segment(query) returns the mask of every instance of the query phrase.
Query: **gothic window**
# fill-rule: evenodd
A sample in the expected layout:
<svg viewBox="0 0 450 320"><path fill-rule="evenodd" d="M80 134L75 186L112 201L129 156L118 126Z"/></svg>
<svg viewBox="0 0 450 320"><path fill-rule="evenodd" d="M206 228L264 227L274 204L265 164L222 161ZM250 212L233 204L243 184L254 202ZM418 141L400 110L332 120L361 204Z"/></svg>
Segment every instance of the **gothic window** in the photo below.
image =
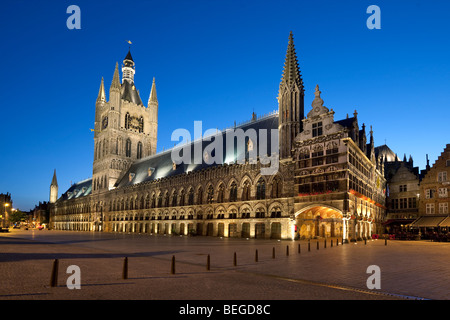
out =
<svg viewBox="0 0 450 320"><path fill-rule="evenodd" d="M151 198L151 208L155 208L156 206L156 198L154 193Z"/></svg>
<svg viewBox="0 0 450 320"><path fill-rule="evenodd" d="M131 140L129 139L127 139L126 144L126 157L131 157Z"/></svg>
<svg viewBox="0 0 450 320"><path fill-rule="evenodd" d="M207 203L210 204L213 202L214 198L214 190L211 184L208 188L207 195Z"/></svg>
<svg viewBox="0 0 450 320"><path fill-rule="evenodd" d="M177 193L175 190L172 196L172 205L173 207L177 206Z"/></svg>
<svg viewBox="0 0 450 320"><path fill-rule="evenodd" d="M162 201L162 196L161 193L158 197L158 204L157 202L158 207L162 207L163 202Z"/></svg>
<svg viewBox="0 0 450 320"><path fill-rule="evenodd" d="M198 190L197 199L197 204L203 204L203 190L201 186Z"/></svg>
<svg viewBox="0 0 450 320"><path fill-rule="evenodd" d="M131 121L130 116L130 114L127 112L125 116L125 129L129 129L130 125L130 119Z"/></svg>
<svg viewBox="0 0 450 320"><path fill-rule="evenodd" d="M139 131L141 134L144 130L143 131L144 127L144 121L142 115L139 120Z"/></svg>
<svg viewBox="0 0 450 320"><path fill-rule="evenodd" d="M218 191L218 195L217 202L220 203L224 202L224 197L225 189L223 184L222 183L219 187Z"/></svg>
<svg viewBox="0 0 450 320"><path fill-rule="evenodd" d="M164 196L164 201L163 203L164 207L169 207L169 196L167 191Z"/></svg>
<svg viewBox="0 0 450 320"><path fill-rule="evenodd" d="M266 192L265 182L263 178L262 177L258 180L257 185L257 191L256 196L257 200L265 199L265 190Z"/></svg>
<svg viewBox="0 0 450 320"><path fill-rule="evenodd" d="M100 141L98 145L97 154L98 152L97 157L97 159L100 159L101 158L101 154L102 142Z"/></svg>
<svg viewBox="0 0 450 320"><path fill-rule="evenodd" d="M256 212L255 217L258 218L263 218L265 217L265 213L264 209L260 208L261 209L257 209Z"/></svg>
<svg viewBox="0 0 450 320"><path fill-rule="evenodd" d="M138 142L137 147L137 159L141 159L142 157L142 143L140 142Z"/></svg>
<svg viewBox="0 0 450 320"><path fill-rule="evenodd" d="M244 186L243 184L242 198L241 196L242 200L242 201L246 201L250 199L250 186L248 181L245 181Z"/></svg>
<svg viewBox="0 0 450 320"><path fill-rule="evenodd" d="M184 188L182 191L181 189L180 196L179 205L182 206L186 205L185 204L185 193Z"/></svg>
<svg viewBox="0 0 450 320"><path fill-rule="evenodd" d="M282 187L281 180L278 176L274 178L272 184L272 198L277 198L281 197L281 193Z"/></svg>
<svg viewBox="0 0 450 320"><path fill-rule="evenodd" d="M234 202L237 201L237 185L235 181L233 181L230 187L230 195L229 200L230 202Z"/></svg>
<svg viewBox="0 0 450 320"><path fill-rule="evenodd" d="M194 192L192 187L189 191L188 196L188 205L193 205L194 203Z"/></svg>
<svg viewBox="0 0 450 320"><path fill-rule="evenodd" d="M149 209L150 205L150 199L148 195L148 193L145 198L145 209Z"/></svg>
<svg viewBox="0 0 450 320"><path fill-rule="evenodd" d="M322 135L323 133L322 122L312 123L312 133L313 137L317 137Z"/></svg>

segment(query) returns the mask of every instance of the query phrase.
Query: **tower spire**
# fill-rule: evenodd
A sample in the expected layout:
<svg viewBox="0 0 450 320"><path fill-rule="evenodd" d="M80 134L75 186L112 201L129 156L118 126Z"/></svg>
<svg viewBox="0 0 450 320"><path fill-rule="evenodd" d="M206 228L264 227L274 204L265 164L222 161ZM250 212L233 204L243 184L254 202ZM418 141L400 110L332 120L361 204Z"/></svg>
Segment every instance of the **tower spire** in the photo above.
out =
<svg viewBox="0 0 450 320"><path fill-rule="evenodd" d="M97 101L101 101L105 102L106 100L106 98L104 86L104 80L102 76L101 83L97 99Z"/></svg>
<svg viewBox="0 0 450 320"><path fill-rule="evenodd" d="M156 103L158 102L157 97L156 88L155 79L153 76L152 88L151 86L151 91L148 103L150 104L150 102L156 102Z"/></svg>
<svg viewBox="0 0 450 320"><path fill-rule="evenodd" d="M301 74L295 49L293 35L292 30L289 36L289 40L287 50L281 82L286 84L290 88L296 86L300 91L304 92L303 81L301 77Z"/></svg>
<svg viewBox="0 0 450 320"><path fill-rule="evenodd" d="M110 88L110 92L112 89L116 89L120 90L121 86L118 67L118 62L116 62L116 65L113 77L112 83Z"/></svg>
<svg viewBox="0 0 450 320"><path fill-rule="evenodd" d="M278 100L279 108L279 141L280 159L286 159L291 157L291 152L294 140L298 133L302 131L302 119L304 119L304 89L294 45L293 35L291 30L289 37L288 45L286 55L281 81L279 88Z"/></svg>
<svg viewBox="0 0 450 320"><path fill-rule="evenodd" d="M50 203L54 203L57 201L58 191L58 185L56 175L56 170L55 168L54 173L50 187L50 196L49 201Z"/></svg>

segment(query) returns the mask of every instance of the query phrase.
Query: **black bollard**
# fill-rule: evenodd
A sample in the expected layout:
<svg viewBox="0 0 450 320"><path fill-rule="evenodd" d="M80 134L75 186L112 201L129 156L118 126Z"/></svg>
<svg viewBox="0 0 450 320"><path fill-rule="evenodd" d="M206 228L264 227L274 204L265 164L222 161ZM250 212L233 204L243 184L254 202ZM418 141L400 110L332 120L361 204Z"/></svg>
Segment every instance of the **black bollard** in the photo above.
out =
<svg viewBox="0 0 450 320"><path fill-rule="evenodd" d="M330 243L331 247L333 247L333 240L331 238Z"/></svg>
<svg viewBox="0 0 450 320"><path fill-rule="evenodd" d="M286 256L289 256L289 246L286 246Z"/></svg>
<svg viewBox="0 0 450 320"><path fill-rule="evenodd" d="M272 256L273 259L275 259L275 247L273 247Z"/></svg>
<svg viewBox="0 0 450 320"><path fill-rule="evenodd" d="M317 250L319 250L319 241L317 241Z"/></svg>
<svg viewBox="0 0 450 320"><path fill-rule="evenodd" d="M128 279L128 258L126 257L125 256L123 266L122 279Z"/></svg>
<svg viewBox="0 0 450 320"><path fill-rule="evenodd" d="M387 237L385 235L385 246L387 246Z"/></svg>
<svg viewBox="0 0 450 320"><path fill-rule="evenodd" d="M210 256L208 253L207 260L206 268L209 272L210 268Z"/></svg>
<svg viewBox="0 0 450 320"><path fill-rule="evenodd" d="M308 251L310 252L311 251L310 244L310 240L308 240Z"/></svg>
<svg viewBox="0 0 450 320"><path fill-rule="evenodd" d="M235 251L234 254L234 266L237 266L237 256Z"/></svg>
<svg viewBox="0 0 450 320"><path fill-rule="evenodd" d="M172 256L171 269L171 274L175 274L175 256Z"/></svg>
<svg viewBox="0 0 450 320"><path fill-rule="evenodd" d="M300 255L301 251L301 247L299 243L298 245L298 252Z"/></svg>
<svg viewBox="0 0 450 320"><path fill-rule="evenodd" d="M328 247L327 246L327 241L325 238L324 243L324 248Z"/></svg>
<svg viewBox="0 0 450 320"><path fill-rule="evenodd" d="M258 251L256 248L255 255L255 262L258 262Z"/></svg>
<svg viewBox="0 0 450 320"><path fill-rule="evenodd" d="M51 276L50 285L51 287L55 287L57 286L58 278L59 260L57 259L55 259L53 263L52 271Z"/></svg>

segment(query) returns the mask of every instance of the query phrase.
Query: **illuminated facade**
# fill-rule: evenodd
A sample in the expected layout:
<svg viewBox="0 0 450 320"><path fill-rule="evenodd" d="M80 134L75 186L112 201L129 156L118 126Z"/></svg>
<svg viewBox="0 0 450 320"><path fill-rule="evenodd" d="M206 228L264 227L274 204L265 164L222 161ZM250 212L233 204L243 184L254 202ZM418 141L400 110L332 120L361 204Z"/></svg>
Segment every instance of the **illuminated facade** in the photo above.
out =
<svg viewBox="0 0 450 320"><path fill-rule="evenodd" d="M51 229L68 230L216 236L229 237L289 239L319 237L341 237L348 240L368 237L379 231L384 214L384 195L385 181L382 174L382 163L375 158L372 130L367 144L365 128L359 129L357 116L338 121L334 121L334 112L324 106L317 86L311 112L304 118L304 99L305 93L291 32L278 97L278 110L271 114L257 118L255 113L248 122L232 127L231 131L255 132L255 136L247 135L242 150L233 145L231 153L225 153L223 164L211 163L207 160L217 157L216 149L208 151L210 145L228 138L227 131L216 134L213 141L206 139L188 142L185 150L195 150L198 144L203 151L201 163L175 163L172 150L156 153L157 112L158 106L154 81L147 109L139 101L133 83L134 67L130 54L124 61L122 85L116 67L110 91L110 101L107 103L102 80L96 106L93 178L75 183L57 200L51 210ZM277 132L264 143L269 155L277 154L277 170L272 174L261 174L267 165L261 158L253 155L253 149L260 150L265 132ZM237 161L240 152L244 155L245 161Z"/></svg>

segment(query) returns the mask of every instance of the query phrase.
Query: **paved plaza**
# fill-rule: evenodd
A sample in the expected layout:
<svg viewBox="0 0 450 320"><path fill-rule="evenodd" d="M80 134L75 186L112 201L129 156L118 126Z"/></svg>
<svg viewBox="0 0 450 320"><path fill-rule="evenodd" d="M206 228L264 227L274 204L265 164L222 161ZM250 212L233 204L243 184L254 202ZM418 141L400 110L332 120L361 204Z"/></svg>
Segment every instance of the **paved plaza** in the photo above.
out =
<svg viewBox="0 0 450 320"><path fill-rule="evenodd" d="M308 241L267 240L172 236L141 234L124 234L38 230L13 230L9 233L0 234L0 269L2 277L0 300L218 300L412 300L421 299L448 300L450 296L450 243L415 241L391 241L377 240L347 244L336 244L336 239L328 239L325 247L324 240L311 240L308 251ZM66 282L71 274L65 273L71 264L80 267L81 289L67 289ZM366 271L372 264L380 268L380 289L368 289L366 280L372 275ZM58 283L56 287L49 286L54 259L59 261ZM124 257L128 259L128 279L122 279ZM172 273L172 259L176 261Z"/></svg>

